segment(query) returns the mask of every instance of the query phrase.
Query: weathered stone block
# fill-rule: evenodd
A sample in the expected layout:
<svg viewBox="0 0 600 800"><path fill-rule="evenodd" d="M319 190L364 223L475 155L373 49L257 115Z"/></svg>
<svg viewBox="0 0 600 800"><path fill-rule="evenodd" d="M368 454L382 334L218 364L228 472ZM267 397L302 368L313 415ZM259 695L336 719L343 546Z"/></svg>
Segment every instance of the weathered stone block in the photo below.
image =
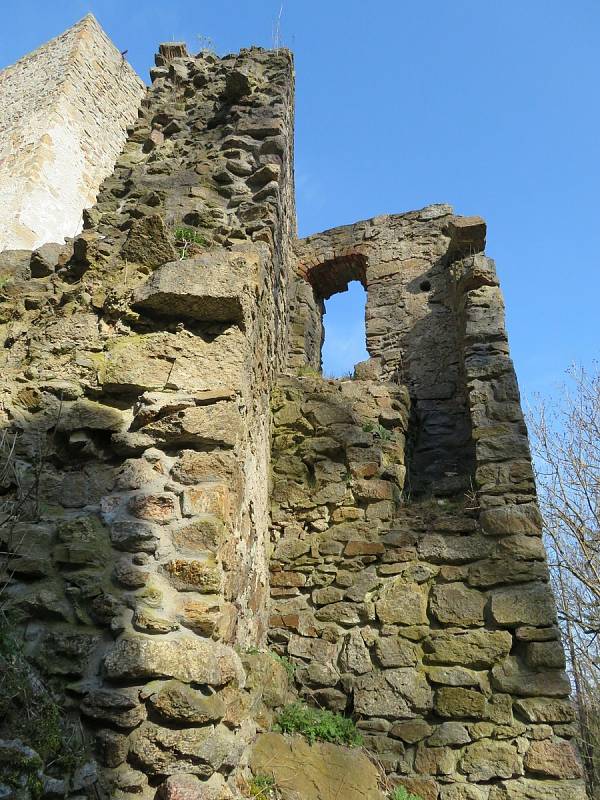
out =
<svg viewBox="0 0 600 800"><path fill-rule="evenodd" d="M177 445L181 447L205 447L218 446L227 448L235 446L242 432L242 420L236 403L223 401L209 405L193 407L161 418L141 428L140 433L150 436L158 444Z"/></svg>
<svg viewBox="0 0 600 800"><path fill-rule="evenodd" d="M134 612L132 620L133 629L142 633L155 634L164 634L178 629L179 625L176 621L154 612L149 609L137 608Z"/></svg>
<svg viewBox="0 0 600 800"><path fill-rule="evenodd" d="M438 727L432 735L428 738L427 743L429 747L433 747L455 745L463 745L471 742L471 738L466 727L462 724L458 722L444 722Z"/></svg>
<svg viewBox="0 0 600 800"><path fill-rule="evenodd" d="M215 728L210 725L202 727L173 730L146 721L133 735L131 740L130 753L148 774L157 776L174 774L184 771L207 778L220 768L237 745L234 734L221 724Z"/></svg>
<svg viewBox="0 0 600 800"><path fill-rule="evenodd" d="M356 679L354 691L355 705L355 712L369 716L375 716L394 719L411 718L432 708L433 702L433 694L424 676L413 669L395 669L377 673L371 673L361 676Z"/></svg>
<svg viewBox="0 0 600 800"><path fill-rule="evenodd" d="M213 515L206 514L172 531L171 536L173 543L180 551L187 552L211 551L216 552L223 543L226 535L226 530L222 520Z"/></svg>
<svg viewBox="0 0 600 800"><path fill-rule="evenodd" d="M552 698L537 697L535 698L527 698L517 699L514 704L515 710L523 716L528 722L539 723L569 723L575 719L575 710L570 702Z"/></svg>
<svg viewBox="0 0 600 800"><path fill-rule="evenodd" d="M363 674L372 670L372 665L370 655L360 631L356 630L349 633L345 638L340 657L340 666L343 671L358 674Z"/></svg>
<svg viewBox="0 0 600 800"><path fill-rule="evenodd" d="M384 500L394 500L395 496L394 484L392 482L374 478L369 479L357 479L352 485L353 492L356 498L363 501L370 502Z"/></svg>
<svg viewBox="0 0 600 800"><path fill-rule="evenodd" d="M227 639L229 634L232 620L232 609L227 605L207 598L202 600L183 595L178 606L177 620L180 624L201 636Z"/></svg>
<svg viewBox="0 0 600 800"><path fill-rule="evenodd" d="M403 578L396 578L387 583L381 591L376 604L376 610L379 620L384 623L408 625L414 625L427 624L427 588L415 583L407 585Z"/></svg>
<svg viewBox="0 0 600 800"><path fill-rule="evenodd" d="M435 684L454 686L480 686L482 681L482 675L472 670L461 667L427 667L427 674L430 681Z"/></svg>
<svg viewBox="0 0 600 800"><path fill-rule="evenodd" d="M121 255L125 259L151 267L156 267L167 262L173 261L178 257L174 247L173 238L169 236L161 216L155 214L132 221L126 241L121 251Z"/></svg>
<svg viewBox="0 0 600 800"><path fill-rule="evenodd" d="M211 342L184 332L172 333L164 331L144 334L114 337L108 341L105 351L94 355L94 364L97 369L99 383L103 390L111 394L127 394L151 391L181 391L198 392L219 390L231 394L233 388L244 383L242 363L246 343L243 334L236 326L232 326ZM215 361L219 363L219 371L214 370Z"/></svg>
<svg viewBox="0 0 600 800"><path fill-rule="evenodd" d="M353 603L343 602L337 602L320 607L315 613L316 619L323 622L331 622L346 626L350 626L357 625L364 616L364 610L358 605Z"/></svg>
<svg viewBox="0 0 600 800"><path fill-rule="evenodd" d="M279 571L271 573L271 587L298 587L306 585L307 576L303 573L291 571Z"/></svg>
<svg viewBox="0 0 600 800"><path fill-rule="evenodd" d="M275 732L260 735L252 750L249 763L254 774L273 775L277 786L286 787L284 791L291 800L292 792L298 794L305 800L338 800L340 787L344 787L344 800L383 800L383 794L379 791L377 770L368 758L357 750L337 747L327 743L309 745L301 736L286 738Z"/></svg>
<svg viewBox="0 0 600 800"><path fill-rule="evenodd" d="M480 786L464 783L457 783L441 787L440 800L488 800L489 790L489 786Z"/></svg>
<svg viewBox="0 0 600 800"><path fill-rule="evenodd" d="M518 560L509 556L501 558L483 560L469 566L468 571L468 584L474 587L487 588L503 584L520 584L535 581L547 581L549 576L547 565L539 561L528 561ZM537 541L537 537L526 537L533 541Z"/></svg>
<svg viewBox="0 0 600 800"><path fill-rule="evenodd" d="M184 490L182 498L182 511L185 516L198 516L211 515L223 521L228 520L232 503L228 485L215 481L195 485Z"/></svg>
<svg viewBox="0 0 600 800"><path fill-rule="evenodd" d="M302 636L291 635L288 645L288 653L293 656L299 657L310 661L314 660L324 664L333 663L337 658L339 648L337 645L322 639L300 637Z"/></svg>
<svg viewBox="0 0 600 800"><path fill-rule="evenodd" d="M80 429L105 430L113 432L119 430L124 425L124 415L117 409L85 398L81 398L73 403L66 405L62 412L56 428L62 431L70 431Z"/></svg>
<svg viewBox="0 0 600 800"><path fill-rule="evenodd" d="M398 667L408 667L416 665L418 657L418 651L416 645L402 638L390 636L378 638L375 647L375 651L377 659L380 665L385 668Z"/></svg>
<svg viewBox="0 0 600 800"><path fill-rule="evenodd" d="M466 746L460 761L460 768L473 782L490 780L496 778L510 778L523 774L523 763L516 747L509 743L487 739L483 739Z"/></svg>
<svg viewBox="0 0 600 800"><path fill-rule="evenodd" d="M180 517L180 505L176 495L169 493L157 493L155 494L141 494L131 497L128 504L128 511L136 518L149 522L164 525L176 520Z"/></svg>
<svg viewBox="0 0 600 800"><path fill-rule="evenodd" d="M492 672L492 681L494 686L501 691L522 697L546 696L551 697L568 697L570 690L569 680L564 672L547 670L542 672L535 672L528 669L515 657L511 657L493 667Z"/></svg>
<svg viewBox="0 0 600 800"><path fill-rule="evenodd" d="M548 781L522 778L517 780L510 780L503 783L498 787L492 787L489 800L558 800L558 796L562 800L587 800L588 796L583 781L560 781L560 796L557 795L557 782L553 780Z"/></svg>
<svg viewBox="0 0 600 800"><path fill-rule="evenodd" d="M503 660L510 652L512 644L512 636L506 631L497 631L477 630L473 631L441 632L432 634L424 643L425 659L427 663L465 666L475 669L483 669Z"/></svg>
<svg viewBox="0 0 600 800"><path fill-rule="evenodd" d="M258 282L260 259L258 252L246 251L242 253L220 249L208 252L198 257L165 263L153 272L150 278L134 292L133 307L139 310L152 312L166 316L185 317L205 321L240 322L243 318L243 307L251 289Z"/></svg>
<svg viewBox="0 0 600 800"><path fill-rule="evenodd" d="M177 774L169 776L159 788L156 794L157 800L206 800L207 796L204 788L205 782L200 781L200 779L194 775L190 774Z"/></svg>
<svg viewBox="0 0 600 800"><path fill-rule="evenodd" d="M533 669L543 669L545 668L563 670L566 668L566 664L565 655L560 641L553 641L549 642L532 642L528 644L526 649L525 660L528 666Z"/></svg>
<svg viewBox="0 0 600 800"><path fill-rule="evenodd" d="M135 727L146 718L146 710L134 693L126 690L122 691L113 691L104 689L90 691L86 694L80 706L82 712L85 716L95 720L113 725L118 728L127 730Z"/></svg>
<svg viewBox="0 0 600 800"><path fill-rule="evenodd" d="M365 555L379 555L385 552L385 547L383 544L376 542L351 541L346 544L344 552L345 555L349 557Z"/></svg>
<svg viewBox="0 0 600 800"><path fill-rule="evenodd" d="M527 503L520 505L501 506L482 511L479 518L481 526L486 533L494 535L520 534L539 535L542 528L541 516L535 503Z"/></svg>
<svg viewBox="0 0 600 800"><path fill-rule="evenodd" d="M154 710L164 719L181 724L194 725L218 721L224 717L226 710L225 704L218 694L205 695L200 692L178 681L168 681L149 697L148 701Z"/></svg>
<svg viewBox="0 0 600 800"><path fill-rule="evenodd" d="M573 779L582 777L582 769L571 743L563 740L545 740L532 742L524 758L525 767L530 772L546 777Z"/></svg>
<svg viewBox="0 0 600 800"><path fill-rule="evenodd" d="M551 590L548 584L529 584L507 589L498 590L492 593L491 600L491 613L494 620L499 626L514 627L521 625L547 626L556 623L556 614L554 601Z"/></svg>
<svg viewBox="0 0 600 800"><path fill-rule="evenodd" d="M435 563L454 564L461 564L485 558L492 553L493 544L483 536L472 535L468 536L458 536L434 534L426 534L417 542L418 555L424 560Z"/></svg>
<svg viewBox="0 0 600 800"><path fill-rule="evenodd" d="M434 707L438 714L443 717L454 718L479 718L483 716L486 704L485 696L479 692L470 689L459 687L444 687L437 690L435 697Z"/></svg>
<svg viewBox="0 0 600 800"><path fill-rule="evenodd" d="M95 738L96 745L101 763L110 768L116 767L124 763L127 757L129 746L128 738L125 734L109 729L102 729L97 731Z"/></svg>
<svg viewBox="0 0 600 800"><path fill-rule="evenodd" d="M477 259L484 261L490 261L493 268L493 260L480 256L473 256L473 254L483 250L485 246L486 230L486 223L484 219L478 216L469 216L465 217L452 217L448 223L447 229L452 242L449 247L452 253L459 255L472 256L466 260L469 264ZM474 286L480 285L481 281L476 281L474 277L470 282L461 281L461 287L463 291ZM483 273L487 276L491 272L489 268ZM486 277L485 282L492 279Z"/></svg>
<svg viewBox="0 0 600 800"><path fill-rule="evenodd" d="M426 738L433 732L434 728L423 719L417 718L399 722L393 725L390 730L390 735L408 743L413 744Z"/></svg>
<svg viewBox="0 0 600 800"><path fill-rule="evenodd" d="M177 481L185 485L191 485L225 477L231 479L239 467L236 463L234 455L230 450L216 450L205 451L185 450L180 452L177 460L173 466L171 472L172 477Z"/></svg>
<svg viewBox="0 0 600 800"><path fill-rule="evenodd" d="M104 659L104 673L110 681L140 680L159 678L173 678L186 683L195 683L221 686L232 681L244 686L244 672L238 656L231 648L213 641L196 638L162 639L151 639L140 637L124 638L112 645Z"/></svg>
<svg viewBox="0 0 600 800"><path fill-rule="evenodd" d="M159 542L159 528L155 524L134 520L125 519L114 522L110 531L110 536L112 544L119 550L123 550L131 552L146 552L151 553L155 552Z"/></svg>
<svg viewBox="0 0 600 800"><path fill-rule="evenodd" d="M448 775L455 772L459 756L458 752L449 747L440 746L436 747L431 747L421 744L417 747L415 759L415 772L427 775Z"/></svg>
<svg viewBox="0 0 600 800"><path fill-rule="evenodd" d="M482 625L484 621L484 610L487 600L485 595L477 591L470 589L462 583L451 583L434 587L431 594L430 607L432 612L439 622L447 624L452 624L465 626Z"/></svg>
<svg viewBox="0 0 600 800"><path fill-rule="evenodd" d="M169 562L165 565L165 569L174 588L180 591L193 591L205 594L218 593L221 588L223 574L221 566L211 559L197 560L176 559Z"/></svg>

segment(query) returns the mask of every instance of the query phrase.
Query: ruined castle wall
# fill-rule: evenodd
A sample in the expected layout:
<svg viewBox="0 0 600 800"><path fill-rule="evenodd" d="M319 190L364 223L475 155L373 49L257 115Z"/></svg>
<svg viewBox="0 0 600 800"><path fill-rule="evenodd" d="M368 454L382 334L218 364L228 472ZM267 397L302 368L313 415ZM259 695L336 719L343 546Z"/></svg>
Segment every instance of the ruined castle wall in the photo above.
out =
<svg viewBox="0 0 600 800"><path fill-rule="evenodd" d="M311 236L297 243L299 296L305 299L294 307L292 318L292 343L290 369L297 368L303 347L306 362L319 368L322 323L315 320L322 314L322 299L346 289L349 280L361 280L367 292L366 315L366 345L371 358L370 370L382 378L406 384L411 396L411 423L409 433L409 491L449 494L468 486L473 466L473 457L466 387L462 363L458 357L460 324L453 303L453 289L448 268L454 247L477 252L484 247L485 224L477 218L466 223L453 215L449 206L433 206L417 212L376 218Z"/></svg>
<svg viewBox="0 0 600 800"><path fill-rule="evenodd" d="M114 168L85 217L85 229L71 244L0 256L0 335L2 339L0 562L4 610L23 632L27 657L83 736L87 765L62 794L134 800L187 796L237 800L248 788L240 771L258 731L271 727L274 709L296 698L352 716L388 777L428 800L586 800L572 741L576 730L537 510L527 438L504 327L502 299L492 261L483 254L485 226L481 219L457 217L447 205L372 219L296 241L293 187L293 68L289 52L253 48L220 58L207 51L192 57L181 43L161 45L148 91ZM319 376L323 301L352 280L361 280L367 291L367 361L357 366L355 380L329 381ZM282 662L263 651L266 642L294 665L293 692ZM13 737L18 718L0 719L0 738Z"/></svg>
<svg viewBox="0 0 600 800"><path fill-rule="evenodd" d="M408 395L395 394L396 420L385 400L394 394L393 385L305 378L283 378L274 399L274 491L270 637L273 647L295 665L295 685L307 702L355 717L365 743L391 778L425 798L448 800L504 800L508 798L585 798L585 794L571 740L576 731L548 574L537 513L532 501L479 511L472 499L401 501L402 467ZM515 501L514 488L503 499Z"/></svg>
<svg viewBox="0 0 600 800"><path fill-rule="evenodd" d="M349 279L361 280L367 291L367 342L372 359L357 366L355 380L329 381L310 375L282 378L274 400L273 476L274 490L270 641L279 653L294 663L296 688L307 701L354 717L368 747L392 779L422 797L434 800L481 800L585 798L581 769L572 747L576 726L541 531L526 430L505 331L503 302L493 262L482 253L484 226L480 219L452 217L444 206L397 217L386 217L320 234L298 243L299 273L313 288L313 301L293 307L297 322L311 325L311 314L319 314L319 298L344 289ZM415 414L427 423L420 442L433 442L435 461L418 463L416 471L460 457L459 481L449 482L438 472L428 486L439 496L414 497L404 465L414 458ZM306 362L318 365L319 350L298 324L297 353L307 343Z"/></svg>
<svg viewBox="0 0 600 800"><path fill-rule="evenodd" d="M72 237L80 230L82 210L93 205L101 181L110 173L126 138L126 127L135 120L139 103L145 91L144 85L102 30L91 14L76 25L0 73L0 249L31 249L47 242L62 242L65 237Z"/></svg>
<svg viewBox="0 0 600 800"><path fill-rule="evenodd" d="M21 480L9 479L6 489L14 514L4 529L10 607L28 629L31 660L55 683L77 685L72 711L80 713L97 758L100 790L110 796L152 797L167 775L184 771L219 784L230 774L255 730L264 688L249 677L238 653L265 643L268 607L270 387L287 357L287 282L292 271L290 237L295 228L292 173L293 77L290 54L252 49L220 59L208 52L192 58L181 44L160 47L152 84L130 136L71 250L47 262L48 248L33 255L30 278L17 270L4 288L5 387L3 420ZM34 486L34 498L21 505L21 488Z"/></svg>
<svg viewBox="0 0 600 800"><path fill-rule="evenodd" d="M579 767L570 742L576 730L543 545L535 506L529 502L479 510L472 499L408 501L402 498L402 459L408 412L408 394L392 384L357 381L328 381L310 376L282 379L274 400L274 492L270 638L274 648L294 664L296 687L307 702L355 717L368 747L391 778L424 798L447 800L504 800L508 798L585 798Z"/></svg>

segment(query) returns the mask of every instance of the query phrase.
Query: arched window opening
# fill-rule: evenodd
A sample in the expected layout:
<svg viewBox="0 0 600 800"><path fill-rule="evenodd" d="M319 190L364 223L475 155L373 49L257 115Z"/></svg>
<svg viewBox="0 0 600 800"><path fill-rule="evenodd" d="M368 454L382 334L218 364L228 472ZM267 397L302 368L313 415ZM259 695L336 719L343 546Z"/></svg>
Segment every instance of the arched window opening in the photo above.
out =
<svg viewBox="0 0 600 800"><path fill-rule="evenodd" d="M366 349L365 313L366 292L359 280L349 282L347 291L336 293L325 301L324 326L324 340L322 352L323 374L329 378L352 377L355 364L370 357Z"/></svg>

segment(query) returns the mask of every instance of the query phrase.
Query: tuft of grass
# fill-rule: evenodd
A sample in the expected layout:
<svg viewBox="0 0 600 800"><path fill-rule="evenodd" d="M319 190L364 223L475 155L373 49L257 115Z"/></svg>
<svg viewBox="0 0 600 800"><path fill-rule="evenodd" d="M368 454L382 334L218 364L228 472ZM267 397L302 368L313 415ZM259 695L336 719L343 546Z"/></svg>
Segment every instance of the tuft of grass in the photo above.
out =
<svg viewBox="0 0 600 800"><path fill-rule="evenodd" d="M398 786L394 788L389 796L389 800L423 800L420 796L410 793L404 786Z"/></svg>
<svg viewBox="0 0 600 800"><path fill-rule="evenodd" d="M300 377L323 377L321 372L313 367L307 365L297 368L297 375Z"/></svg>
<svg viewBox="0 0 600 800"><path fill-rule="evenodd" d="M253 776L249 784L250 796L254 798L273 798L277 787L275 780L272 776L262 774L258 774Z"/></svg>
<svg viewBox="0 0 600 800"><path fill-rule="evenodd" d="M303 735L311 744L318 740L348 746L358 746L362 744L362 738L358 732L353 720L328 710L313 708L301 703L297 702L283 708L276 718L275 730L288 734L297 733Z"/></svg>

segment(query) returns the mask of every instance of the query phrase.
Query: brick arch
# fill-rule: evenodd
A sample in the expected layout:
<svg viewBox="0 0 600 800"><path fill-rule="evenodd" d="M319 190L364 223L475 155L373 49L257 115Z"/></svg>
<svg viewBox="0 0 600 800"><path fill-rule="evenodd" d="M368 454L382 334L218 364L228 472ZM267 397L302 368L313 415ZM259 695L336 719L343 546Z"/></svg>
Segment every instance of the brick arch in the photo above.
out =
<svg viewBox="0 0 600 800"><path fill-rule="evenodd" d="M368 249L364 244L346 248L338 252L334 251L315 253L303 253L298 264L298 270L300 275L311 284L318 298L325 300L337 293L346 291L350 282L357 279L367 290Z"/></svg>

